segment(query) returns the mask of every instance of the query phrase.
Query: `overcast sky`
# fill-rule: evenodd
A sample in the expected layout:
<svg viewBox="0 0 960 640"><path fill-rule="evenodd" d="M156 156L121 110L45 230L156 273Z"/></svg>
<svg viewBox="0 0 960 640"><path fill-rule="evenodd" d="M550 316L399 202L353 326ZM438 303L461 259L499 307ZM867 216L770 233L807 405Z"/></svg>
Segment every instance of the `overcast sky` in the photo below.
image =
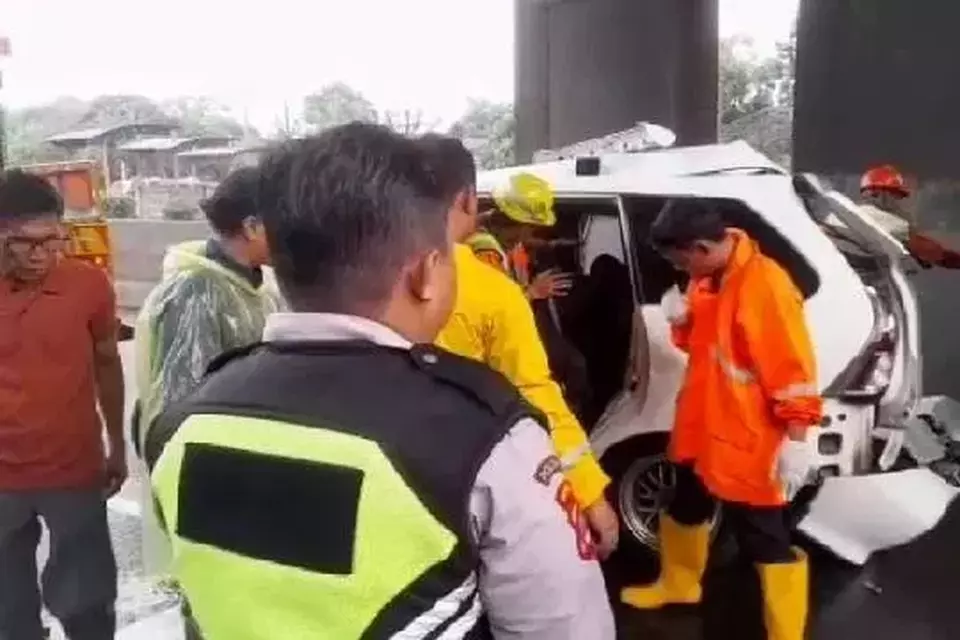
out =
<svg viewBox="0 0 960 640"><path fill-rule="evenodd" d="M461 113L469 96L510 101L513 89L513 0L247 0L165 0L143 4L126 0L0 0L0 34L11 38L14 57L6 62L1 101L11 106L40 103L64 94L87 98L103 93L139 93L158 98L189 94L210 95L230 105L241 118L245 112L253 124L269 128L287 100L295 106L301 96L334 80L344 81L365 93L379 108L419 107L432 117L452 120ZM798 0L721 0L721 34L743 33L751 36L766 50L789 33Z"/></svg>

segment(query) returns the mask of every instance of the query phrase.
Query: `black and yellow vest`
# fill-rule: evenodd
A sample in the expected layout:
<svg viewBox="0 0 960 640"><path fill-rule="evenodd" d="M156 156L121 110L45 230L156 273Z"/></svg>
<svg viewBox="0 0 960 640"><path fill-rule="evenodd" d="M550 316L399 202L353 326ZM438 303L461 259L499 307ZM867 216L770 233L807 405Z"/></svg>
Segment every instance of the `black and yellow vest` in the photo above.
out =
<svg viewBox="0 0 960 640"><path fill-rule="evenodd" d="M506 431L523 416L543 422L503 377L474 362L428 346L402 350L361 342L268 343L245 350L215 371L193 398L163 414L151 429L145 452L161 517L172 541L174 577L180 582L206 640L314 640L464 638L487 638L478 591L478 552L472 540L469 498L479 469Z"/></svg>

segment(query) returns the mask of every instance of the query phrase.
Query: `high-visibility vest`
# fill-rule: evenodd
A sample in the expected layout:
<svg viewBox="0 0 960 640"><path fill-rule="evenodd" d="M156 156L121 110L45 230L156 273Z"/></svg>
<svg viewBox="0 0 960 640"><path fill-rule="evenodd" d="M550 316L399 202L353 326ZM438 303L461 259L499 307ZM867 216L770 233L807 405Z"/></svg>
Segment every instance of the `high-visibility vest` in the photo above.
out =
<svg viewBox="0 0 960 640"><path fill-rule="evenodd" d="M488 232L481 230L470 236L465 242L476 255L491 254L496 255L501 269L505 273L522 286L529 285L530 256L523 244L518 244L508 252L494 235Z"/></svg>
<svg viewBox="0 0 960 640"><path fill-rule="evenodd" d="M464 243L470 247L476 254L487 253L498 255L501 268L506 273L510 274L510 266L507 254L498 240L490 233L486 231L480 230L468 237Z"/></svg>
<svg viewBox="0 0 960 640"><path fill-rule="evenodd" d="M426 345L407 352L360 341L262 344L227 362L190 401L162 415L150 431L146 454L160 514L171 537L174 576L183 588L205 640L434 638L488 638L478 591L479 555L470 531L469 498L480 466L508 429L522 416L538 417L507 382L481 365Z"/></svg>

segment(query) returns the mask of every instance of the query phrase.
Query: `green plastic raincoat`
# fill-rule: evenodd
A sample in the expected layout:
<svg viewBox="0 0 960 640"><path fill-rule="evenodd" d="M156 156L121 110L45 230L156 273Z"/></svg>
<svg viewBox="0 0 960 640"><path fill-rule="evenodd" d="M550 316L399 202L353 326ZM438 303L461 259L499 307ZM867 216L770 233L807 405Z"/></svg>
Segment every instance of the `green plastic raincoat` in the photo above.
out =
<svg viewBox="0 0 960 640"><path fill-rule="evenodd" d="M136 382L139 405L139 419L133 430L135 446L141 451L150 424L164 409L193 392L198 386L209 363L225 351L260 341L267 314L280 309L280 296L272 279L267 273L261 286L214 252L216 245L204 240L171 246L164 259L162 280L147 297L137 320L135 336ZM165 572L168 555L162 533L154 519L149 483L144 483L146 489L141 497L144 520L144 550L149 572L156 574Z"/></svg>

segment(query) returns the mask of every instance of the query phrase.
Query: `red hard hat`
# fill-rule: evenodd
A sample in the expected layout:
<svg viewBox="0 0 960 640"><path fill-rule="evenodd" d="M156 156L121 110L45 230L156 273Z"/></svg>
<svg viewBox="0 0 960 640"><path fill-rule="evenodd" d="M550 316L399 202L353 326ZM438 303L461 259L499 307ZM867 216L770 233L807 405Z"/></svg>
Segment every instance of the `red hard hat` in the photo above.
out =
<svg viewBox="0 0 960 640"><path fill-rule="evenodd" d="M907 197L909 193L906 187L902 174L892 165L883 165L869 169L861 178L860 188L861 192L869 190L876 190L892 192L902 197Z"/></svg>

